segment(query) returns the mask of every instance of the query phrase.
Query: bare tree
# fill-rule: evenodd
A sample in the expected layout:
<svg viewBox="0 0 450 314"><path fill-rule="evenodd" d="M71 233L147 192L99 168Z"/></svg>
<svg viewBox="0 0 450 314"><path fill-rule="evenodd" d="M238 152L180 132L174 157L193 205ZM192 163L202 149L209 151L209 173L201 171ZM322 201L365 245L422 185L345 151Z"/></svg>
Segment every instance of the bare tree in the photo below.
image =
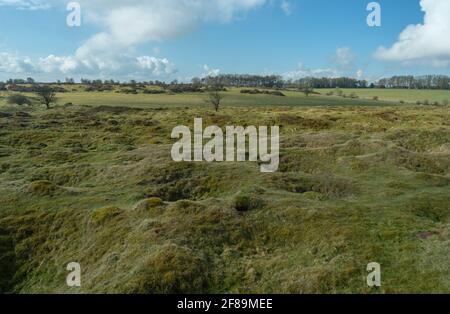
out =
<svg viewBox="0 0 450 314"><path fill-rule="evenodd" d="M216 112L220 111L219 110L220 104L223 98L223 97L217 89L215 90L213 90L209 91L207 97L205 101L209 104L213 106Z"/></svg>
<svg viewBox="0 0 450 314"><path fill-rule="evenodd" d="M313 89L309 87L304 87L306 88L303 88L302 92L304 93L306 97L309 97L310 94L314 93L314 90Z"/></svg>
<svg viewBox="0 0 450 314"><path fill-rule="evenodd" d="M47 109L50 109L50 104L55 102L56 100L56 94L55 90L51 87L46 85L43 85L36 88L36 93L41 103L45 104Z"/></svg>

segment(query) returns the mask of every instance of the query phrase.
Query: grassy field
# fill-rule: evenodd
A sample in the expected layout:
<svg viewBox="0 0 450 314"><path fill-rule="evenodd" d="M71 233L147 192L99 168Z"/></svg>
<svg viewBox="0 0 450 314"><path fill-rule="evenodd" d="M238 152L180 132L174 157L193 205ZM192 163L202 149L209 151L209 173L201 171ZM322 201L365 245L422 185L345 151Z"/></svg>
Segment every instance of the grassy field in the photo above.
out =
<svg viewBox="0 0 450 314"><path fill-rule="evenodd" d="M203 104L205 95L199 93L187 94L189 93L171 95L167 94L156 95L140 94L135 95L110 92L78 92L62 93L58 94L58 104L63 105L70 102L79 105L90 105L129 106L141 108L180 107L199 105ZM223 106L312 106L333 105L337 106L360 105L383 105L383 102L374 102L366 100L352 100L336 97L328 97L317 95L306 97L303 93L295 92L285 92L287 97L260 95L247 95L241 94L239 89L232 89L223 95L225 95ZM6 102L6 93L1 94L0 105ZM34 94L24 94L32 98Z"/></svg>
<svg viewBox="0 0 450 314"><path fill-rule="evenodd" d="M203 95L124 95L112 93L60 93L59 104L73 103L48 110L36 106L19 108L0 103L0 291L22 293L310 293L361 293L450 292L450 157L450 114L448 106L398 105L397 98L408 99L398 91L376 90L378 97L392 102L350 99L319 95L307 97L290 91L286 97L242 95L233 90L226 94L224 107L217 113L201 103ZM258 163L174 163L170 157L172 127L182 124L192 126L195 117L202 117L205 125L281 125L281 159L279 172L271 174L260 173ZM74 289L66 286L66 264L79 261L82 268L82 287ZM366 286L367 266L371 262L381 263L383 286L372 290ZM425 92L430 101L446 98L449 92ZM422 97L423 92L411 91L411 102ZM372 97L370 90L358 91L364 97Z"/></svg>
<svg viewBox="0 0 450 314"><path fill-rule="evenodd" d="M362 99L373 99L373 97L379 97L380 100L396 102L405 101L403 102L415 104L418 101L422 102L426 101L443 103L445 101L450 101L450 91L446 90L419 90L397 89L342 89L343 93L349 95L353 93L358 96ZM321 89L317 90L323 94L331 92L335 92L335 89Z"/></svg>
<svg viewBox="0 0 450 314"><path fill-rule="evenodd" d="M240 93L240 89L232 88L225 95L223 106L355 106L359 106L363 105L370 106L399 105L401 100L407 103L416 104L417 100L423 102L427 100L432 103L437 101L442 104L446 100L450 100L450 91L408 90L374 89L342 89L343 94L347 95L356 94L360 99L352 99L335 96L325 96L331 92L336 92L336 89L321 89L315 90L321 95L311 95L307 98L302 92L284 91L287 97L283 97L263 95L249 95ZM85 92L81 91L82 88L77 87L75 92L65 93L58 94L58 104L62 105L66 103L71 103L79 105L98 105L121 106L130 106L142 108L179 107L197 105L203 104L205 96L201 94L173 94L150 95L141 93L136 95L111 92ZM7 92L0 92L0 105L5 105ZM379 97L379 101L372 101L375 96ZM32 94L24 94L30 97L35 96Z"/></svg>

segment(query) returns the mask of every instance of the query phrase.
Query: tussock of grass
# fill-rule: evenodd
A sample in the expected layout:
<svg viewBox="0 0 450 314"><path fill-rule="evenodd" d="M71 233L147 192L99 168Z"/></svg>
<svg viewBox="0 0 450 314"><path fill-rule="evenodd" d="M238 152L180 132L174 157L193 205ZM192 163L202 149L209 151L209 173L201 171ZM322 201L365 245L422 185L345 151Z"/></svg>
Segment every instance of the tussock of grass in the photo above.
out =
<svg viewBox="0 0 450 314"><path fill-rule="evenodd" d="M95 210L92 214L91 217L93 222L97 224L101 223L116 216L120 215L122 211L120 208L116 207L103 207L105 208L100 208Z"/></svg>
<svg viewBox="0 0 450 314"><path fill-rule="evenodd" d="M52 196L61 191L61 189L53 183L49 181L35 181L31 183L28 187L26 191L30 194L36 196Z"/></svg>
<svg viewBox="0 0 450 314"><path fill-rule="evenodd" d="M251 210L258 209L264 206L264 200L257 196L249 193L241 192L233 198L233 205L235 209L239 212L246 212Z"/></svg>

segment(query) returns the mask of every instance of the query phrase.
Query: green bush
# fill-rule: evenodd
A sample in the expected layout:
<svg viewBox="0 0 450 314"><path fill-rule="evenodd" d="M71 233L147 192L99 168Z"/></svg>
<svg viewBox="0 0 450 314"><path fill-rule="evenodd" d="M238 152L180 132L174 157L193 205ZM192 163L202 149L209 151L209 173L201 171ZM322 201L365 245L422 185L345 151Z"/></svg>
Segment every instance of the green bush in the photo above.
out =
<svg viewBox="0 0 450 314"><path fill-rule="evenodd" d="M10 104L16 104L21 106L24 105L31 105L31 101L25 96L20 94L12 94L14 95L10 95L7 99L7 103Z"/></svg>
<svg viewBox="0 0 450 314"><path fill-rule="evenodd" d="M264 205L264 203L262 199L256 196L242 192L236 196L233 201L235 209L240 212L244 212L260 208Z"/></svg>

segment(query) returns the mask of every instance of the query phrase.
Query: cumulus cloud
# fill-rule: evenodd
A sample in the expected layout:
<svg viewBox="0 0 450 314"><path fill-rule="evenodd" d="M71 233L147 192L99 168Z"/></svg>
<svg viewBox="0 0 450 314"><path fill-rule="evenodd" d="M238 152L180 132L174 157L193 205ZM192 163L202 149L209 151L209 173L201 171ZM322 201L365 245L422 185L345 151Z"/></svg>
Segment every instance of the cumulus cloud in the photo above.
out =
<svg viewBox="0 0 450 314"><path fill-rule="evenodd" d="M171 74L175 72L175 68L174 64L169 61L169 60L165 58L163 59L147 56L141 56L136 59L137 65L140 68L144 70L149 70L154 74L152 75L158 76L162 74Z"/></svg>
<svg viewBox="0 0 450 314"><path fill-rule="evenodd" d="M288 72L283 75L286 79L290 79L294 80L307 77L337 77L342 76L342 74L339 70L331 68L325 68L311 69L307 67L302 63L299 63L297 69Z"/></svg>
<svg viewBox="0 0 450 314"><path fill-rule="evenodd" d="M204 72L201 76L202 78L209 77L214 77L219 75L220 73L220 69L215 69L211 68L207 65L205 65L203 66Z"/></svg>
<svg viewBox="0 0 450 314"><path fill-rule="evenodd" d="M364 75L364 71L360 69L356 72L356 78L358 79L362 79Z"/></svg>
<svg viewBox="0 0 450 314"><path fill-rule="evenodd" d="M251 9L265 4L267 0L126 0L78 0L82 8L83 19L85 23L95 24L101 31L87 39L71 56L58 56L52 55L39 59L35 65L36 70L48 73L56 72L65 73L96 73L103 74L120 73L125 69L150 73L156 76L175 72L174 65L167 59L148 56L133 57L128 54L137 46L144 43L155 41L162 41L178 37L194 30L203 23L226 23ZM7 5L22 8L43 7L53 5L61 5L60 0L0 0L0 5ZM15 65L15 69L24 67Z"/></svg>
<svg viewBox="0 0 450 314"><path fill-rule="evenodd" d="M175 65L166 58L158 58L150 56L141 56L135 57L123 54L114 56L114 58L105 60L98 60L95 58L83 59L79 59L75 56L59 56L51 55L34 60L30 58L8 53L0 53L0 72L15 74L25 74L29 75L42 73L44 74L85 75L100 76L129 75L133 75L145 77L158 77L170 75L176 72Z"/></svg>
<svg viewBox="0 0 450 314"><path fill-rule="evenodd" d="M123 49L139 44L151 41L161 41L181 36L193 30L201 24L214 22L223 23L228 22L238 14L264 4L267 0L150 0L146 1L132 0L127 1L115 0L79 0L88 21L98 25L103 28L103 32L96 34L80 47L76 54L85 54L93 51L108 50L112 47Z"/></svg>
<svg viewBox="0 0 450 314"><path fill-rule="evenodd" d="M416 25L409 25L400 35L398 41L389 48L379 47L375 53L375 57L381 60L392 61L400 61L404 63L429 63L436 66L450 65L450 21L449 17L450 9L450 1L446 0L421 0L420 4L425 14L424 23Z"/></svg>
<svg viewBox="0 0 450 314"><path fill-rule="evenodd" d="M21 57L15 54L13 54L4 52L0 54L0 72L13 73L21 73L26 72L33 71L34 66L30 58L26 57Z"/></svg>
<svg viewBox="0 0 450 314"><path fill-rule="evenodd" d="M3 6L8 6L15 7L20 9L37 10L42 9L46 9L50 7L50 5L47 1L43 0L0 0L0 7Z"/></svg>
<svg viewBox="0 0 450 314"><path fill-rule="evenodd" d="M356 59L356 56L349 47L338 47L335 54L331 59L332 63L340 67L345 68L352 66Z"/></svg>
<svg viewBox="0 0 450 314"><path fill-rule="evenodd" d="M69 73L77 69L79 65L77 61L72 57L63 57L51 55L44 58L40 58L35 69L39 71L39 70L46 73L58 72L65 73Z"/></svg>

